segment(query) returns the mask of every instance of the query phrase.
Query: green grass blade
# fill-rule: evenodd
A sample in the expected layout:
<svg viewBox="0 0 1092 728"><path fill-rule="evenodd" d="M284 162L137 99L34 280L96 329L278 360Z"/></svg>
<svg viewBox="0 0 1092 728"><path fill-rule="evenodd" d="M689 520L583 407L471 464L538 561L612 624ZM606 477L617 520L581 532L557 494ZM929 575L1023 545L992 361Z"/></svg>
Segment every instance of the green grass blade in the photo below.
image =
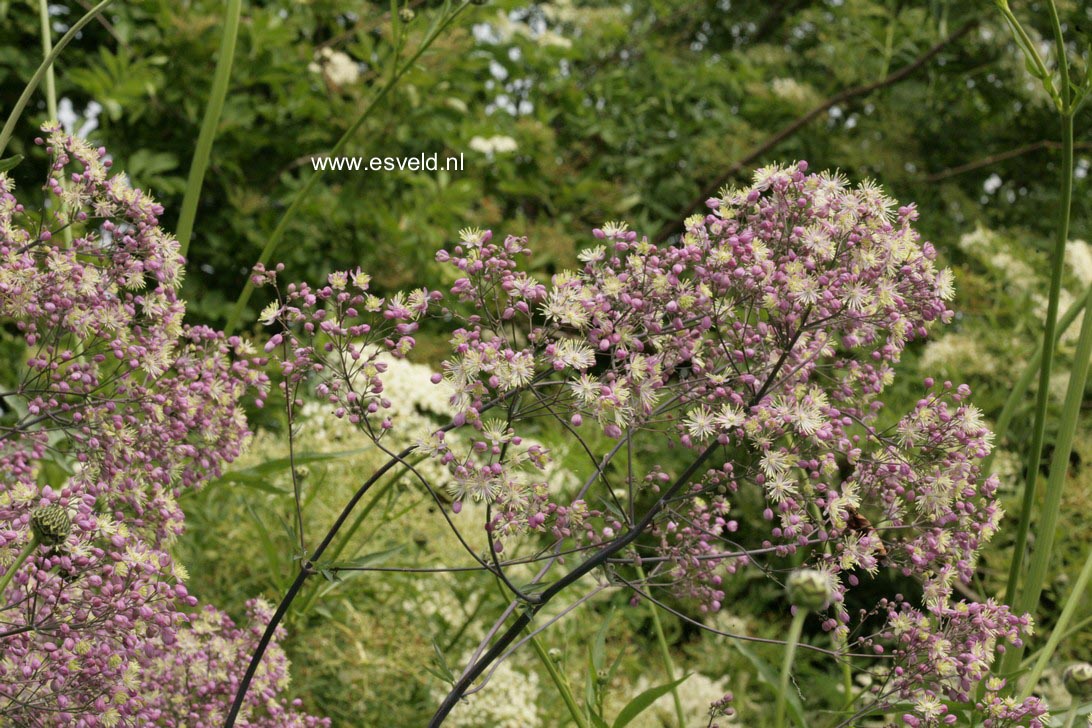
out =
<svg viewBox="0 0 1092 728"><path fill-rule="evenodd" d="M14 128L26 107L31 97L61 52L80 32L85 26L101 14L115 0L102 0L81 17L58 41L39 66L12 109L0 134L0 155L2 155L14 131Z"/></svg>
<svg viewBox="0 0 1092 728"><path fill-rule="evenodd" d="M998 418L994 431L998 446L982 462L982 472L988 475L992 472L992 464L997 451L1008 432L1017 409L1027 392L1033 379L1039 371L1043 352L1041 341L1035 352L1022 373L1013 386ZM1086 298L1082 296L1079 300L1072 304L1058 321L1054 344L1056 348L1061 337L1085 308Z"/></svg>
<svg viewBox="0 0 1092 728"><path fill-rule="evenodd" d="M395 69L390 78L379 90L363 112L345 132L330 151L329 156L339 156L350 140L402 78L432 44L440 34L459 14L467 6L463 3L440 22L433 25L419 47L405 63ZM317 168L297 193L267 241L256 263L265 264L269 262L280 243L292 218L326 171ZM234 332L240 323L247 304L253 292L254 285L249 274L243 288L231 312L224 331L228 335Z"/></svg>
<svg viewBox="0 0 1092 728"><path fill-rule="evenodd" d="M1047 644L1041 653L1026 682L1019 699L1024 701L1032 692L1038 683L1041 676L1065 634L1069 624L1080 605L1084 604L1083 598L1092 574L1092 550L1090 550L1073 590L1066 601L1063 611L1053 629Z"/></svg>
<svg viewBox="0 0 1092 728"><path fill-rule="evenodd" d="M1060 427L1054 445L1045 495L1041 510L1029 571L1017 605L1016 612L1035 612L1042 593L1052 558L1060 508L1073 442L1080 417L1090 360L1092 360L1092 315L1086 314L1082 322L1073 369L1070 376L1062 411ZM1023 648L1012 648L1006 652L1002 669L1006 674L1019 666ZM1086 295L1086 308L1092 297L1092 288Z"/></svg>
<svg viewBox="0 0 1092 728"><path fill-rule="evenodd" d="M733 640L731 644L750 662L755 669L760 680L770 686L771 691L776 691L779 683L779 676L773 667L739 640ZM803 706L794 690L790 690L785 697L789 715L800 728L806 728L806 721Z"/></svg>
<svg viewBox="0 0 1092 728"><path fill-rule="evenodd" d="M209 98L189 172L176 233L180 246L180 254L186 257L189 247L198 203L213 144L227 94L235 52L241 13L242 0L228 0L224 28Z"/></svg>
<svg viewBox="0 0 1092 728"><path fill-rule="evenodd" d="M1067 245L1072 196L1073 168L1073 117L1063 113L1062 122L1062 144L1063 148L1060 213L1054 248L1052 252L1048 305L1042 341L1042 358L1036 402L1032 438L1026 458L1025 491L1006 588L1005 603L1011 605L1017 604L1016 592L1022 571L1032 508L1044 441L1050 380L1053 364L1058 313L1065 249ZM1006 655L1004 668L1017 665ZM1020 603L1026 603L1026 599L1021 598Z"/></svg>

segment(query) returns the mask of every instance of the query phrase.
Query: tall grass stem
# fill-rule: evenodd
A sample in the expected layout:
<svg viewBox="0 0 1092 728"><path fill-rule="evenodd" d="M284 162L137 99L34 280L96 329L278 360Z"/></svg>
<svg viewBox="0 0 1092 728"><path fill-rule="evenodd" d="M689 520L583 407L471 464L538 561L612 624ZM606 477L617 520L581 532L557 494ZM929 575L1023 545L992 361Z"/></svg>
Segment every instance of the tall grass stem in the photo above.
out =
<svg viewBox="0 0 1092 728"><path fill-rule="evenodd" d="M72 26L58 41L53 47L33 75L13 107L3 127L0 131L0 158L14 133L14 129L34 92L52 67L55 60L63 50L80 32L83 28L102 13L115 0L102 0L78 20Z"/></svg>
<svg viewBox="0 0 1092 728"><path fill-rule="evenodd" d="M236 49L241 13L242 0L227 0L227 8L211 90L191 163L175 235L180 243L180 255L187 256L204 178L208 167L211 151L226 99Z"/></svg>
<svg viewBox="0 0 1092 728"><path fill-rule="evenodd" d="M785 728L786 704L792 670L796 649L800 639L804 622L809 611L801 607L798 607L791 623L784 654L776 700L775 719L774 725L778 728Z"/></svg>
<svg viewBox="0 0 1092 728"><path fill-rule="evenodd" d="M1024 687L1020 694L1020 701L1024 700L1031 695L1054 653L1064 637L1069 626L1080 605L1085 604L1084 597L1089 581L1092 576L1092 549L1087 556L1083 567L1070 595L1066 601L1062 612L1053 628L1047 644L1041 652L1025 683Z"/></svg>
<svg viewBox="0 0 1092 728"><path fill-rule="evenodd" d="M439 36L468 5L462 3L452 12L448 10L450 3L445 3L443 12L429 29L418 48L406 62L396 67L390 78L378 91L365 109L339 139L329 153L330 157L339 155L363 124L390 93L404 75L414 66L417 61ZM296 213L321 178L325 170L316 168L297 193L267 241L256 263L264 264L269 262ZM235 331L241 321L255 285L249 274L243 288L230 314L224 330L228 336Z"/></svg>

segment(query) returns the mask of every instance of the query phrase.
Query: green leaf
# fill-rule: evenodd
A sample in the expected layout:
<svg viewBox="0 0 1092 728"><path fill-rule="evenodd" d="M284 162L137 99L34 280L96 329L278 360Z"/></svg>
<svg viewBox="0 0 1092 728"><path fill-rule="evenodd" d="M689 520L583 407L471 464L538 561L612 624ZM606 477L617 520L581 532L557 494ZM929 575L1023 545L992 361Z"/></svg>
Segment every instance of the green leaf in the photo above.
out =
<svg viewBox="0 0 1092 728"><path fill-rule="evenodd" d="M348 569L360 569L380 565L388 560L393 555L401 552L406 549L406 545L397 545L397 546L384 550L347 560L318 564L319 568L323 568L331 570Z"/></svg>
<svg viewBox="0 0 1092 728"><path fill-rule="evenodd" d="M23 155L16 154L10 157L0 160L0 173L6 172L16 167L24 159Z"/></svg>
<svg viewBox="0 0 1092 728"><path fill-rule="evenodd" d="M648 689L637 696L626 705L619 713L615 719L612 728L623 728L648 708L661 697L669 693L691 676L689 673L669 683Z"/></svg>
<svg viewBox="0 0 1092 728"><path fill-rule="evenodd" d="M427 671L450 684L454 685L455 678L446 660L446 658L436 641L432 639L431 643L436 657L436 669L425 666Z"/></svg>
<svg viewBox="0 0 1092 728"><path fill-rule="evenodd" d="M761 681L769 685L772 690L776 690L779 683L778 673L764 660L738 640L734 640L730 643L755 667ZM786 697L789 713L796 724L802 728L806 726L804 710L796 692L791 689Z"/></svg>
<svg viewBox="0 0 1092 728"><path fill-rule="evenodd" d="M284 558L281 550L276 543L264 520L251 503L247 501L243 505L251 516L256 527L261 548L267 561L269 572L276 581L278 590L284 590L287 586L285 574L289 572L288 564Z"/></svg>
<svg viewBox="0 0 1092 728"><path fill-rule="evenodd" d="M593 669L597 672L602 668L605 655L605 642L608 629L616 611L613 607L605 619L597 632L592 645L591 654L591 658Z"/></svg>
<svg viewBox="0 0 1092 728"><path fill-rule="evenodd" d="M526 595L530 595L543 592L555 582L551 581L549 582L540 582L528 583L524 585L517 585L520 592Z"/></svg>
<svg viewBox="0 0 1092 728"><path fill-rule="evenodd" d="M1041 71L1031 58L1025 55L1025 68L1030 75L1040 80L1045 80L1046 76Z"/></svg>
<svg viewBox="0 0 1092 728"><path fill-rule="evenodd" d="M288 470L294 462L296 466L354 456L365 452L370 448L357 448L349 450L325 453L301 453L292 458L278 458L265 461L257 465L242 469L228 471L209 483L209 487L229 482L237 483L275 494L286 494L291 491L271 485L267 482L271 475Z"/></svg>
<svg viewBox="0 0 1092 728"><path fill-rule="evenodd" d="M585 707L589 718L592 714L593 708L596 704L596 672L593 661L592 651L589 647L587 658L588 662L588 668L586 672L585 689Z"/></svg>
<svg viewBox="0 0 1092 728"><path fill-rule="evenodd" d="M610 728L610 727L603 718L596 713L590 713L590 717L591 723L595 728Z"/></svg>

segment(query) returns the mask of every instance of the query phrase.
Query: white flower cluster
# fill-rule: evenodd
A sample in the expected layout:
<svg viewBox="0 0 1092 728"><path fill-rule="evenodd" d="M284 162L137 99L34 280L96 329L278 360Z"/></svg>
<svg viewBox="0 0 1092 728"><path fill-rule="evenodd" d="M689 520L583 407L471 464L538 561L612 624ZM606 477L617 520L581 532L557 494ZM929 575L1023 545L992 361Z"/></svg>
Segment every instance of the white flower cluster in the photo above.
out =
<svg viewBox="0 0 1092 728"><path fill-rule="evenodd" d="M403 601L402 605L405 612L409 614L415 614L427 619L436 618L441 619L447 628L456 629L462 628L473 616L482 596L476 593L467 599L461 599L456 595L454 582L457 576L451 573L438 573L427 579L419 578L413 580L411 588L415 594ZM470 633L474 633L474 624L469 629Z"/></svg>
<svg viewBox="0 0 1092 728"><path fill-rule="evenodd" d="M729 690L729 682L727 678L715 680L699 672L691 675L678 686L677 690L684 714L686 726L704 726L708 723L710 705L724 697ZM660 698L630 724L634 728L661 728L666 725L675 725L677 721L673 695L669 693ZM642 676L633 689L634 696L654 686L653 682L646 676ZM718 718L718 723L722 725L734 723L734 719Z"/></svg>
<svg viewBox="0 0 1092 728"><path fill-rule="evenodd" d="M494 155L515 152L518 148L518 143L514 138L502 135L496 135L488 137L474 136L469 142L470 149L484 154L492 158Z"/></svg>
<svg viewBox="0 0 1092 728"><path fill-rule="evenodd" d="M565 49L571 48L572 40L546 27L545 23L537 19L529 24L515 19L506 11L500 11L491 24L492 35L501 43L510 43L513 39L521 37L531 40L543 47L555 47Z"/></svg>
<svg viewBox="0 0 1092 728"><path fill-rule="evenodd" d="M983 345L980 339L972 335L957 333L947 333L930 340L923 349L920 364L921 371L939 373L948 376L966 377L970 375L996 375L996 362Z"/></svg>
<svg viewBox="0 0 1092 728"><path fill-rule="evenodd" d="M539 698L539 680L537 674L524 672L515 668L509 659L501 664L483 689L462 700L451 713L445 724L457 728L537 728L543 724L538 708ZM433 696L437 703L446 695L447 685L433 687ZM468 663L471 655L467 654L462 664Z"/></svg>
<svg viewBox="0 0 1092 728"><path fill-rule="evenodd" d="M329 84L335 87L340 88L353 84L360 78L360 66L346 53L328 48L323 48L315 54L315 61L309 64L308 68L311 72L322 75Z"/></svg>
<svg viewBox="0 0 1092 728"><path fill-rule="evenodd" d="M1047 258L1042 254L1029 252L1024 243L979 226L960 238L959 247L980 265L985 267L998 290L1020 302L1025 300L1033 317L1040 321L1044 319L1048 307L1047 286ZM997 355L986 356L987 349L996 348L995 342L986 342L972 335L949 334L927 345L923 354L922 371L929 371L929 364L938 364L942 372L964 375L968 372L986 375L999 373L998 369L1007 368L1012 376L1022 365L1019 359L998 359ZM1069 309L1092 283L1092 246L1084 240L1070 240L1065 249L1066 276L1059 298L1059 316ZM1076 343L1083 318L1083 312L1061 335L1062 347L1071 349ZM1066 379L1060 375L1052 379L1052 396L1063 398ZM1027 341L1016 341L1011 345L1016 352L1027 348Z"/></svg>
<svg viewBox="0 0 1092 728"><path fill-rule="evenodd" d="M1034 270L1029 264L1013 255L1008 242L1001 236L979 225L974 231L963 235L958 245L968 254L976 258L1001 277L1009 288L1021 292L1035 289L1038 284Z"/></svg>
<svg viewBox="0 0 1092 728"><path fill-rule="evenodd" d="M774 95L784 100L801 106L815 103L819 99L813 87L799 83L796 79L786 77L772 80L770 86Z"/></svg>
<svg viewBox="0 0 1092 728"><path fill-rule="evenodd" d="M1068 243L1066 250L1066 263L1082 286L1086 287L1092 285L1092 245L1082 240L1073 240Z"/></svg>

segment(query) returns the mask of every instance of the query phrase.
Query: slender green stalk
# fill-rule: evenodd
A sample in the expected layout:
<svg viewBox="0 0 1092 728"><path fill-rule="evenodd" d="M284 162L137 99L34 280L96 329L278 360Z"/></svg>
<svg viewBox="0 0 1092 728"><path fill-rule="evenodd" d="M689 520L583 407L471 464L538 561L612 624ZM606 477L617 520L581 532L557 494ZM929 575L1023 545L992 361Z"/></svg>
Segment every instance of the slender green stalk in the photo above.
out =
<svg viewBox="0 0 1092 728"><path fill-rule="evenodd" d="M1055 2L1047 2L1055 44L1056 59L1061 87L1052 93L1061 118L1062 165L1059 217L1051 263L1050 291L1043 338L1043 351L1037 396L1033 436L1026 463L1027 473L1022 509L1006 591L1006 603L1014 606L1017 612L1033 612L1038 605L1049 565L1070 453L1079 415L1092 345L1092 316L1084 316L1073 370L1070 376L1059 429L1053 452L1032 561L1018 599L1017 584L1021 575L1045 431L1046 412L1053 358L1058 305L1065 249L1068 239L1072 200L1074 112L1065 44ZM1008 674L1018 668L1024 650L1020 647L1008 650L1000 662L1000 673ZM1019 24L1012 17L1009 23L1020 31ZM1044 84L1050 92L1051 85L1044 78ZM1086 296L1086 311L1088 297L1092 297L1092 289Z"/></svg>
<svg viewBox="0 0 1092 728"><path fill-rule="evenodd" d="M1059 92L1060 110L1063 115L1072 113L1072 90L1070 84L1068 56L1055 0L1048 0L1047 6L1049 11L1055 48L1056 60L1060 77L1060 85Z"/></svg>
<svg viewBox="0 0 1092 728"><path fill-rule="evenodd" d="M675 671L669 648L663 628L659 613L659 609L655 603L647 601L662 662L666 675L667 682L671 683L675 682ZM676 716L679 728L685 728L685 714L677 686L671 689ZM637 565L636 569L641 581L645 582L646 576L642 566Z"/></svg>
<svg viewBox="0 0 1092 728"><path fill-rule="evenodd" d="M219 49L219 53L209 97L189 172L176 233L180 246L180 255L187 255L202 186L228 89L235 52L241 13L242 0L228 0L224 27Z"/></svg>
<svg viewBox="0 0 1092 728"><path fill-rule="evenodd" d="M38 0L41 29L41 43L44 57L49 57L52 51L52 43L48 0ZM45 93L47 104L47 111L49 119L54 121L58 119L54 69L52 64L47 67L45 77Z"/></svg>
<svg viewBox="0 0 1092 728"><path fill-rule="evenodd" d="M1063 724L1063 728L1072 728L1075 724L1078 713L1079 705L1079 701L1073 700L1067 712L1067 717L1065 723Z"/></svg>
<svg viewBox="0 0 1092 728"><path fill-rule="evenodd" d="M536 654L547 671L554 685L566 706L577 728L589 728L587 719L577 703L567 680L558 668L528 624L525 629L529 636L529 640ZM494 575L494 583L502 599L508 599L506 587L499 576Z"/></svg>
<svg viewBox="0 0 1092 728"><path fill-rule="evenodd" d="M529 638L531 645L550 677L567 708L577 728L588 728L588 724L573 695L569 685L535 635Z"/></svg>
<svg viewBox="0 0 1092 728"><path fill-rule="evenodd" d="M675 670L657 607L654 603L650 602L648 604L661 657L666 676L668 682L675 682ZM685 728L685 714L677 686L671 689L674 705L679 728Z"/></svg>
<svg viewBox="0 0 1092 728"><path fill-rule="evenodd" d="M991 473L994 457L1008 433L1011 422L1018 408L1029 388L1032 380L1039 371L1043 351L1042 342L1040 342L1032 357L1013 386L998 418L994 431L998 446L982 461L982 471L987 475ZM1072 304L1058 321L1054 344L1056 348L1061 337L1085 308L1086 297L1082 296L1079 300Z"/></svg>
<svg viewBox="0 0 1092 728"><path fill-rule="evenodd" d="M1032 557L1025 583L1016 606L1016 612L1034 612L1038 604L1050 566L1058 519L1073 442L1078 424L1092 351L1092 316L1087 313L1083 319L1072 371L1070 376L1062 411L1060 427L1056 439ZM1015 669L1019 664L1023 648L1013 648L1006 652L1002 667L1005 674ZM1086 308L1092 301L1092 288L1086 295Z"/></svg>
<svg viewBox="0 0 1092 728"><path fill-rule="evenodd" d="M893 52L893 44L895 31L896 17L893 13L889 20L886 31L881 69L878 77L881 81L888 76Z"/></svg>
<svg viewBox="0 0 1092 728"><path fill-rule="evenodd" d="M1 157L14 132L14 128L26 107L33 93L51 68L55 60L63 49L77 36L84 27L104 11L115 0L101 0L74 24L58 41L40 65L34 74L12 109L0 133L0 155Z"/></svg>
<svg viewBox="0 0 1092 728"><path fill-rule="evenodd" d="M1056 95L1050 75L1034 43L1028 35L1011 10L1008 4L1008 0L997 0L997 4L1010 27L1014 33L1015 39L1029 63L1029 71L1042 82L1045 89L1052 97ZM1064 61L1064 54L1061 59Z"/></svg>
<svg viewBox="0 0 1092 728"><path fill-rule="evenodd" d="M855 699L852 675L852 660L848 644L848 640L843 640L841 644L835 644L835 649L844 650L844 654L841 663L843 684L843 688L845 695L845 701L843 710L848 710L852 705Z"/></svg>
<svg viewBox="0 0 1092 728"><path fill-rule="evenodd" d="M1090 550L1079 576L1047 643L1027 679L1019 699L1023 700L1030 696L1046 667L1064 636L1069 625L1079 606L1084 604L1083 597L1089 581L1092 576L1092 550Z"/></svg>
<svg viewBox="0 0 1092 728"><path fill-rule="evenodd" d="M32 536L26 545L13 562L0 580L0 598L1 600L14 575L39 544L39 542L36 536Z"/></svg>
<svg viewBox="0 0 1092 728"><path fill-rule="evenodd" d="M38 0L40 23L40 35L43 54L43 58L49 57L53 49L52 35L48 5L48 0ZM45 91L48 119L52 121L59 121L57 107L57 99L55 83L55 71L51 64L47 69L45 77ZM65 225L62 234L62 240L66 246L72 243L73 237L71 225ZM67 182L62 179L61 186L66 186ZM54 197L50 192L49 196L52 200Z"/></svg>
<svg viewBox="0 0 1092 728"><path fill-rule="evenodd" d="M791 624L782 665L778 690L776 697L776 716L774 724L775 728L785 728L786 701L788 692L791 673L796 649L800 639L804 622L808 612L805 608L798 607Z"/></svg>
<svg viewBox="0 0 1092 728"><path fill-rule="evenodd" d="M402 78L447 27L468 5L462 4L452 12L446 13L427 32L420 45L410 58L400 67L396 66L389 80L382 86L362 113L340 138L329 153L330 157L339 155L359 129ZM304 185L297 193L264 246L257 263L267 264L284 236L289 223L324 173L325 169L315 169ZM235 331L240 322L254 287L251 277L247 276L246 282L232 310L224 330L229 335Z"/></svg>
<svg viewBox="0 0 1092 728"><path fill-rule="evenodd" d="M344 549L379 502L399 479L398 476L385 481L377 490L375 494L361 510L339 542L331 548L328 561L333 562L338 560ZM307 613L317 597L322 584L315 586L309 591L296 611L296 615L303 615Z"/></svg>
<svg viewBox="0 0 1092 728"><path fill-rule="evenodd" d="M1026 469L1025 489L1013 556L1006 586L1005 602L1014 605L1017 587L1021 574L1044 439L1050 380L1055 349L1054 345L1065 251L1068 236L1072 197L1073 157L1073 116L1065 112L1062 116L1062 174L1059 218L1051 263L1048 306L1042 342L1042 364L1040 369L1032 438L1025 463Z"/></svg>

